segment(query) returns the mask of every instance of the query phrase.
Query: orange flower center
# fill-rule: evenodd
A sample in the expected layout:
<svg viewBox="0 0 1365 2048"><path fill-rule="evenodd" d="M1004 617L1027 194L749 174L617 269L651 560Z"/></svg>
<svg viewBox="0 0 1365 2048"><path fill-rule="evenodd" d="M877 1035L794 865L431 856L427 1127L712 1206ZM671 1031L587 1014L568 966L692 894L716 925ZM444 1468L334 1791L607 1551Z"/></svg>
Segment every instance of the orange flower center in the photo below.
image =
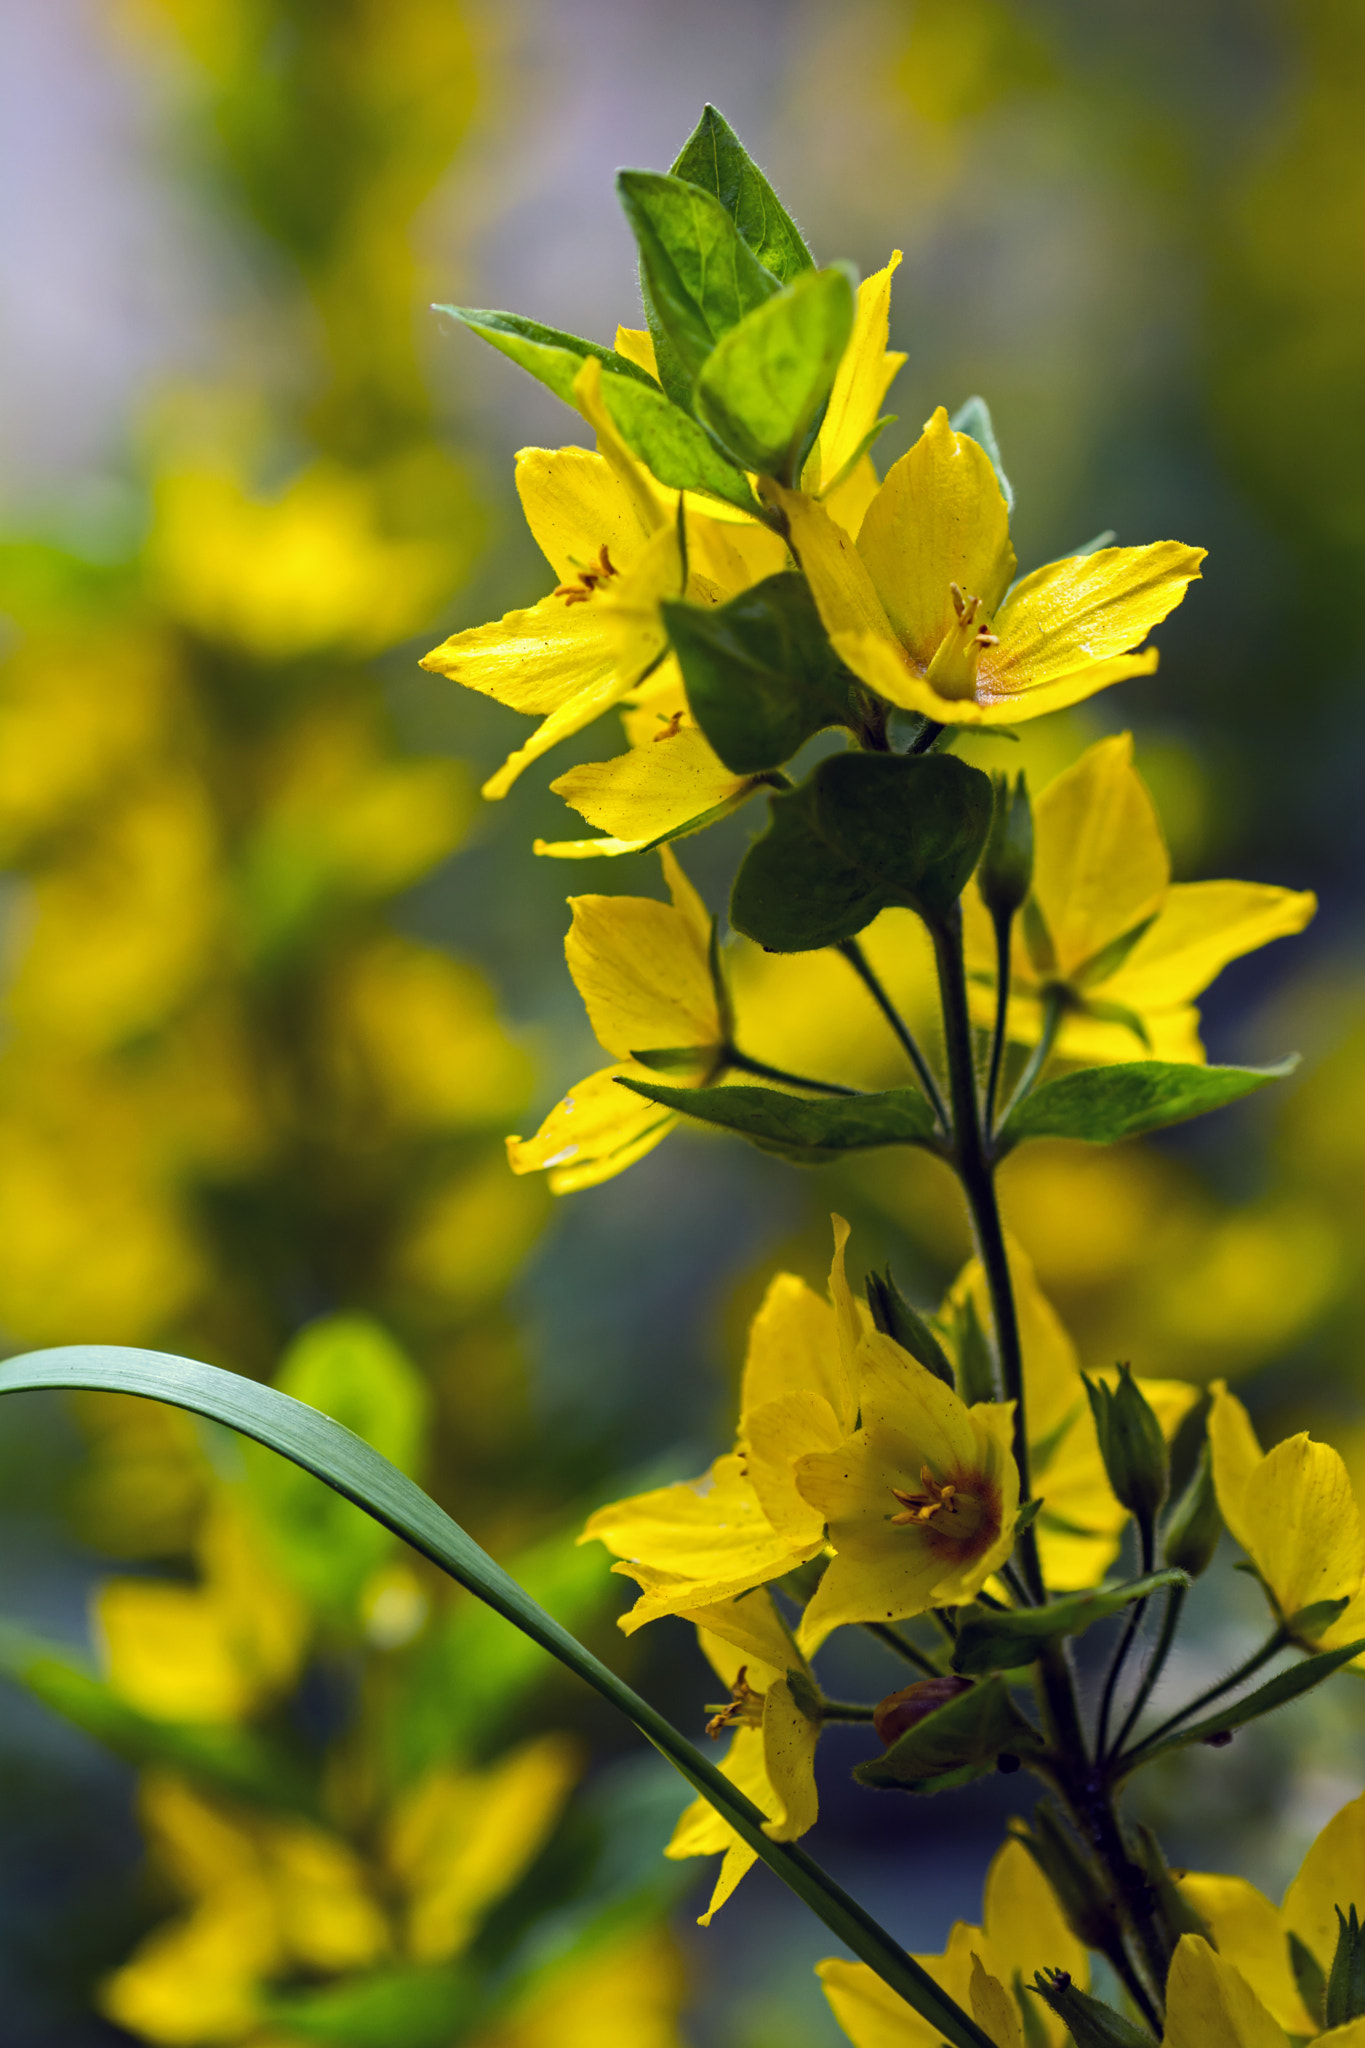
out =
<svg viewBox="0 0 1365 2048"><path fill-rule="evenodd" d="M893 1487L891 1491L902 1510L889 1518L893 1526L923 1528L935 1538L946 1538L956 1543L966 1543L975 1538L989 1515L988 1502L962 1486L960 1473L955 1481L938 1481L925 1464L920 1473L921 1491L914 1493Z"/></svg>

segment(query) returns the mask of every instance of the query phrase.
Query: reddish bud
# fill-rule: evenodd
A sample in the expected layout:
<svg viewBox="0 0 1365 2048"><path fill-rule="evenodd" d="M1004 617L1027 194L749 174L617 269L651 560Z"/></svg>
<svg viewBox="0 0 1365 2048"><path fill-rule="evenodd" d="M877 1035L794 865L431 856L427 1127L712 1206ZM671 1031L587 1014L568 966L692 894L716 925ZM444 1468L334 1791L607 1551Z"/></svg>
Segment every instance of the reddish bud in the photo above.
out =
<svg viewBox="0 0 1365 2048"><path fill-rule="evenodd" d="M952 1674L918 1681L887 1696L873 1710L873 1723L882 1742L888 1748L909 1729L938 1709L971 1688L973 1680Z"/></svg>

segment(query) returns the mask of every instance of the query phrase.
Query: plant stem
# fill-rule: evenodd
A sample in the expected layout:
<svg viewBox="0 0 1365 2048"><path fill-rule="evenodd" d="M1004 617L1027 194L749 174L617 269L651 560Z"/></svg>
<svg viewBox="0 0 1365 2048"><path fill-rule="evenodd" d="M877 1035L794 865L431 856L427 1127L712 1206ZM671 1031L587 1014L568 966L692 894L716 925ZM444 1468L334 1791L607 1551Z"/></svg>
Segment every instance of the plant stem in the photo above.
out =
<svg viewBox="0 0 1365 2048"><path fill-rule="evenodd" d="M870 1723L873 1719L875 1710L873 1706L851 1702L835 1701L822 1698L818 1704L821 1721L856 1723Z"/></svg>
<svg viewBox="0 0 1365 2048"><path fill-rule="evenodd" d="M922 754L933 750L945 729L944 725L931 719L926 714L922 727L914 736L906 750L910 754Z"/></svg>
<svg viewBox="0 0 1365 2048"><path fill-rule="evenodd" d="M1142 1756L1173 1729L1225 1694L1233 1690L1260 1669L1290 1643L1289 1631L1281 1626L1261 1648L1226 1678L1210 1687L1170 1716L1133 1748L1115 1761L1126 1771L1141 1760Z"/></svg>
<svg viewBox="0 0 1365 2048"><path fill-rule="evenodd" d="M918 1043L890 999L856 940L848 940L840 943L837 949L850 963L870 993L909 1059L945 1135L950 1127L948 1111L935 1077Z"/></svg>
<svg viewBox="0 0 1365 2048"><path fill-rule="evenodd" d="M837 1096L854 1097L864 1092L851 1087L801 1076L752 1058L732 1046L726 1049L722 1064L737 1071L800 1088Z"/></svg>
<svg viewBox="0 0 1365 2048"><path fill-rule="evenodd" d="M1064 1012L1064 995L1060 989L1050 989L1044 999L1044 1013L1041 1034L997 1127L1002 1130L1030 1093L1041 1074L1051 1053Z"/></svg>
<svg viewBox="0 0 1365 2048"><path fill-rule="evenodd" d="M1137 1634L1148 1603L1145 1598L1132 1604L1106 1674L1097 1721L1095 1745L1096 1757L1103 1761L1107 1756L1109 1723L1119 1680ZM1150 1574L1154 1568L1154 1528L1149 1520L1141 1529L1142 1574Z"/></svg>
<svg viewBox="0 0 1365 2048"><path fill-rule="evenodd" d="M931 1677L939 1677L943 1675L940 1667L931 1656L903 1636L893 1626L883 1623L863 1623L865 1631L924 1674Z"/></svg>
<svg viewBox="0 0 1365 2048"><path fill-rule="evenodd" d="M984 1103L983 1122L988 1141L994 1131L996 1102L1007 1037L1007 1025L1010 985L1010 941L1013 918L1010 912L997 912L994 918L996 953L996 1006Z"/></svg>
<svg viewBox="0 0 1365 2048"><path fill-rule="evenodd" d="M1013 1446L1018 1471L1020 1504L1030 1498L1029 1453L1021 1339L997 1197L981 1124L964 967L960 905L955 905L945 917L930 924L938 966L953 1114L953 1161L966 1198L989 1293L1005 1398L1014 1403ZM1046 1598L1035 1529L1029 1525L1019 1538L1018 1555L1031 1600L1039 1604Z"/></svg>
<svg viewBox="0 0 1365 2048"><path fill-rule="evenodd" d="M1156 1645L1134 1699L1115 1737L1111 1756L1116 1757L1122 1753L1123 1747L1157 1684L1174 1642L1188 1588L1183 1586L1171 1586L1167 1591L1161 1628Z"/></svg>

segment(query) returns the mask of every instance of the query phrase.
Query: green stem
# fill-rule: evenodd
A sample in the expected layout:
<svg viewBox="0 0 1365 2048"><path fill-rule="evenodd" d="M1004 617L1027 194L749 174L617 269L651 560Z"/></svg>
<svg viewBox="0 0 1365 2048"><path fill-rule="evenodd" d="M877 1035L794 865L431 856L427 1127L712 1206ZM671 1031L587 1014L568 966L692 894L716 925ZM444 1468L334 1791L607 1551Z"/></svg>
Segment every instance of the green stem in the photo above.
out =
<svg viewBox="0 0 1365 2048"><path fill-rule="evenodd" d="M869 1723L873 1721L875 1710L873 1706L850 1702L834 1701L822 1698L819 1703L819 1712L822 1722L827 1721Z"/></svg>
<svg viewBox="0 0 1365 2048"><path fill-rule="evenodd" d="M1013 1402L1013 1449L1018 1470L1020 1504L1030 1499L1030 1467L1021 1339L999 1207L981 1125L963 955L960 905L954 905L947 916L930 924L938 965L953 1113L953 1161L966 1198L989 1293L1005 1399ZM1035 1528L1030 1524L1019 1537L1018 1554L1029 1596L1037 1604L1046 1599Z"/></svg>
<svg viewBox="0 0 1365 2048"><path fill-rule="evenodd" d="M939 1677L943 1675L940 1667L931 1656L903 1636L892 1625L881 1623L863 1623L865 1631L928 1677Z"/></svg>
<svg viewBox="0 0 1365 2048"><path fill-rule="evenodd" d="M1106 1674L1096 1728L1095 1752L1098 1759L1104 1760L1107 1754L1109 1723L1119 1680L1142 1621L1148 1602L1144 1599L1132 1604ZM1141 1530L1142 1574L1150 1574L1154 1568L1154 1529L1149 1519Z"/></svg>
<svg viewBox="0 0 1365 2048"><path fill-rule="evenodd" d="M931 719L926 715L922 726L910 742L906 750L911 755L926 753L933 750L946 729L944 725Z"/></svg>
<svg viewBox="0 0 1365 2048"><path fill-rule="evenodd" d="M850 963L870 993L909 1059L945 1136L950 1128L948 1111L935 1077L918 1043L891 1001L856 940L848 940L840 943L837 949Z"/></svg>
<svg viewBox="0 0 1365 2048"><path fill-rule="evenodd" d="M983 1122L988 1138L993 1134L995 1126L995 1110L1007 1037L1007 1023L1010 988L1010 941L1013 918L1011 912L997 912L994 918L996 953L996 1006L984 1103Z"/></svg>
<svg viewBox="0 0 1365 2048"><path fill-rule="evenodd" d="M1051 1053L1064 1012L1065 1003L1063 990L1049 989L1044 999L1044 1012L1041 1034L997 1127L1002 1130L1030 1093L1041 1074Z"/></svg>
<svg viewBox="0 0 1365 2048"><path fill-rule="evenodd" d="M726 1048L722 1064L740 1072L804 1089L839 1096L852 1097L864 1092L854 1088L801 1076L752 1058L732 1046Z"/></svg>
<svg viewBox="0 0 1365 2048"><path fill-rule="evenodd" d="M1226 1678L1212 1686L1170 1716L1133 1748L1116 1760L1126 1773L1154 1746L1175 1728L1252 1676L1291 1642L1289 1630L1281 1626L1262 1647Z"/></svg>
<svg viewBox="0 0 1365 2048"><path fill-rule="evenodd" d="M1159 1636L1136 1695L1115 1737L1111 1755L1116 1758L1120 1754L1158 1682L1174 1643L1188 1589L1182 1585L1168 1588Z"/></svg>

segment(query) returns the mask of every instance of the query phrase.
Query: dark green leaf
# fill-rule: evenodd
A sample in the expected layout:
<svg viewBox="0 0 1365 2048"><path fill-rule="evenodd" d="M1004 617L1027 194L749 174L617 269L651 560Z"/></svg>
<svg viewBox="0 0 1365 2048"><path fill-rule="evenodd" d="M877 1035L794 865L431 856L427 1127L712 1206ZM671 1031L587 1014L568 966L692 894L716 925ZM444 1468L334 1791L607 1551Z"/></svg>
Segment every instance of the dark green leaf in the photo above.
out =
<svg viewBox="0 0 1365 2048"><path fill-rule="evenodd" d="M844 1153L894 1144L932 1145L935 1128L934 1114L924 1095L910 1088L860 1096L811 1099L773 1089L748 1085L683 1089L618 1076L618 1084L694 1119L741 1134L763 1150L775 1151L798 1163L822 1164Z"/></svg>
<svg viewBox="0 0 1365 2048"><path fill-rule="evenodd" d="M855 936L884 908L900 904L935 920L955 903L975 865L989 828L993 798L990 778L950 754L895 755L849 752L825 758L800 789L772 797L770 829L748 851L735 883L730 914L736 928L773 952L809 950Z"/></svg>
<svg viewBox="0 0 1365 2048"><path fill-rule="evenodd" d="M440 304L434 308L472 330L550 388L563 402L573 405L572 385L586 358L596 358L606 370L657 391L659 386L643 369L609 347L543 325L508 312Z"/></svg>
<svg viewBox="0 0 1365 2048"><path fill-rule="evenodd" d="M993 1770L1001 1753L1024 1755L1040 1746L1037 1731L1013 1704L1007 1683L997 1672L919 1720L894 1742L885 1755L855 1766L854 1776L865 1785L926 1793L947 1789Z"/></svg>
<svg viewBox="0 0 1365 2048"><path fill-rule="evenodd" d="M844 266L806 272L792 285L750 313L720 340L696 376L694 405L697 416L746 469L794 484L811 428L823 412L840 363L852 333L855 305L854 282Z"/></svg>
<svg viewBox="0 0 1365 2048"><path fill-rule="evenodd" d="M889 1267L884 1275L868 1272L865 1282L866 1296L875 1327L890 1337L944 1384L955 1388L955 1377L952 1364L928 1321L903 1295Z"/></svg>
<svg viewBox="0 0 1365 2048"><path fill-rule="evenodd" d="M1015 501L1012 487L1004 470L989 408L985 400L979 396L973 396L964 402L951 418L950 424L954 431L964 434L975 440L985 451L991 463L1008 510L1012 513Z"/></svg>
<svg viewBox="0 0 1365 2048"><path fill-rule="evenodd" d="M730 214L712 194L683 179L650 171L628 170L618 173L616 189L638 245L652 309L688 376L694 379L722 336L781 288L743 240Z"/></svg>
<svg viewBox="0 0 1365 2048"><path fill-rule="evenodd" d="M1298 1063L1296 1056L1268 1068L1254 1068L1143 1061L1080 1070L1050 1082L1028 1097L1010 1118L999 1138L1002 1151L1026 1139L1052 1137L1079 1139L1094 1143L1110 1143L1184 1121L1227 1105L1291 1073Z"/></svg>
<svg viewBox="0 0 1365 2048"><path fill-rule="evenodd" d="M1141 1746L1121 1760L1126 1769L1172 1750L1223 1736L1295 1700L1331 1676L1365 1650L1365 1638L1344 1646L1312 1655L1293 1665L1218 1713L1175 1732L1148 1747Z"/></svg>
<svg viewBox="0 0 1365 2048"><path fill-rule="evenodd" d="M763 1813L660 1714L544 1611L417 1485L341 1425L268 1386L174 1355L126 1347L69 1346L12 1358L0 1365L0 1393L82 1388L159 1399L226 1425L299 1464L367 1512L556 1657L630 1720L837 1937L958 2048L991 2048L988 2038L878 1924L796 1845L773 1843L765 1833Z"/></svg>
<svg viewBox="0 0 1365 2048"><path fill-rule="evenodd" d="M1350 1604L1350 1596L1312 1602L1285 1619L1285 1628L1293 1636L1310 1642L1320 1636L1342 1616Z"/></svg>
<svg viewBox="0 0 1365 2048"><path fill-rule="evenodd" d="M767 180L718 110L708 104L698 125L672 167L673 175L701 187L716 197L735 222L741 236L759 260L785 284L813 266L813 260L799 232Z"/></svg>
<svg viewBox="0 0 1365 2048"><path fill-rule="evenodd" d="M958 1637L951 1664L955 1670L966 1674L1015 1669L1035 1659L1051 1640L1077 1634L1168 1585L1189 1585L1186 1574L1167 1569L1111 1587L1068 1596L1041 1607L1008 1612L974 1605L961 1611Z"/></svg>
<svg viewBox="0 0 1365 2048"><path fill-rule="evenodd" d="M1052 1969L1037 1973L1031 1990L1063 2020L1074 2048L1157 2048L1154 2038L1145 2028L1132 2022L1105 2003L1080 1990L1065 1971Z"/></svg>
<svg viewBox="0 0 1365 2048"><path fill-rule="evenodd" d="M783 571L761 581L719 607L672 603L662 607L669 637L682 668L690 708L704 734L726 767L736 774L755 774L779 768L818 730L847 720L849 676L831 648L805 578Z"/></svg>

